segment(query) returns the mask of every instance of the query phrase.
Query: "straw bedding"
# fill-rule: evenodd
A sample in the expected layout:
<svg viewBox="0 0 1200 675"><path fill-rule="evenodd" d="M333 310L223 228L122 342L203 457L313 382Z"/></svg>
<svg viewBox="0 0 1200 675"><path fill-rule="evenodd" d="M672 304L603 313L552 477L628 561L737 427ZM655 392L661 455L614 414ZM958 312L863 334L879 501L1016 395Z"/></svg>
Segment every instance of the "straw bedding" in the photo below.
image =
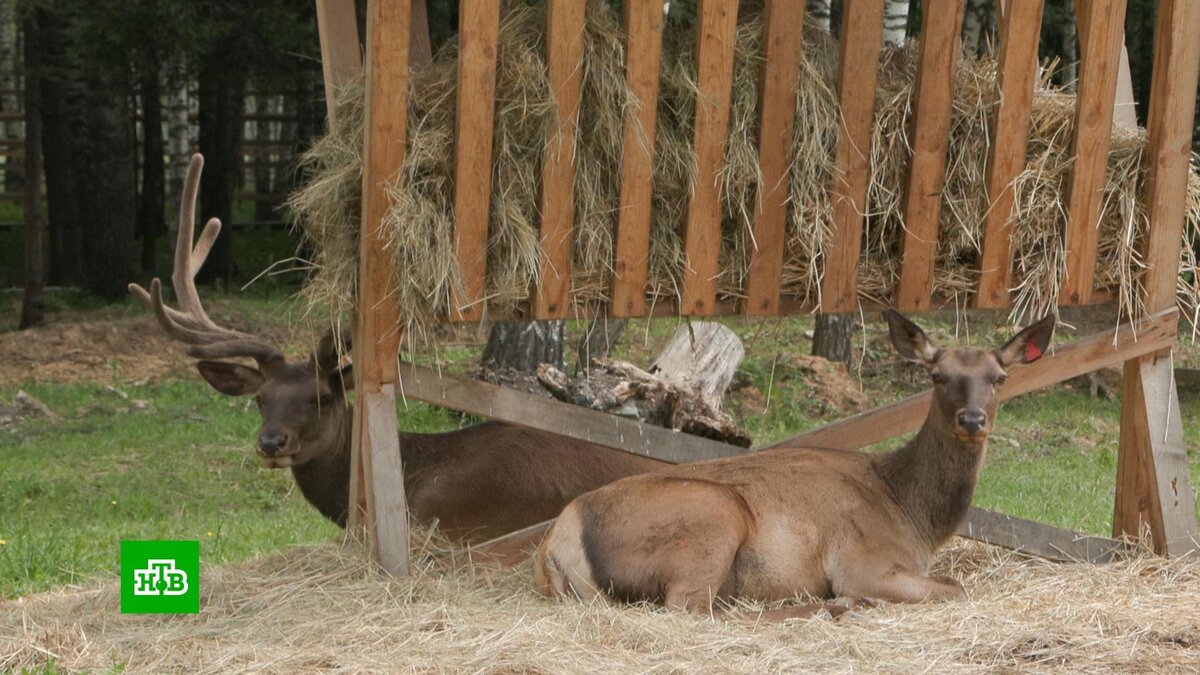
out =
<svg viewBox="0 0 1200 675"><path fill-rule="evenodd" d="M202 573L202 610L199 616L126 616L118 614L119 590L114 582L42 594L0 604L0 670L36 668L53 661L60 670L105 671L122 663L129 672L406 672L410 671L595 673L602 672L1033 672L1066 668L1073 672L1179 672L1200 669L1200 560L1166 560L1143 554L1109 565L1058 564L1026 559L978 544L958 541L940 556L935 567L963 582L972 598L967 602L916 606L884 605L832 621L825 617L779 625L716 621L645 606L615 606L543 599L532 588L528 563L511 571L431 562L428 546L417 558L418 570L412 579L386 580L371 569L355 545L300 547L244 565L205 568Z"/></svg>
<svg viewBox="0 0 1200 675"><path fill-rule="evenodd" d="M544 59L544 10L513 0L502 18L499 40L492 197L488 250L490 306L505 309L527 298L538 273L538 193L543 153L554 110ZM385 221L395 275L395 301L415 328L446 311L459 274L452 254L456 45L451 43L411 79L408 155L402 172L389 183L393 205ZM619 13L603 1L594 0L587 6L580 133L574 150L578 165L572 294L576 300L606 301L611 278L624 109L639 105L624 84L624 39ZM1063 242L1074 97L1041 81L1034 99L1026 170L1017 178L1014 245L1015 299L1011 320L1018 322L1056 305L1065 265ZM796 112L783 292L811 302L819 301L822 255L830 228L829 190L837 125L836 82L837 46L827 34L809 29L796 90ZM315 251L316 270L305 291L313 309L341 311L353 303L363 132L363 92L361 82L345 88L337 104L338 124L306 154L307 184L290 200L301 229ZM935 292L962 300L974 286L986 203L983 185L988 143L987 121L996 97L995 60L965 57L958 71L939 238ZM672 20L665 31L655 146L649 291L654 298L675 297L684 265L681 234L693 180L692 122L696 97L693 26ZM859 277L862 294L886 302L897 280L906 166L911 155L910 134L916 49L911 45L882 53L871 156L873 168ZM721 179L723 192L720 294L728 300L739 296L753 243L749 232L758 189L757 130L762 19L744 6L737 31L731 122ZM1141 265L1136 246L1146 227L1145 213L1137 198L1143 182L1144 131L1114 130L1103 199L1097 286L1117 289L1123 314L1138 314L1137 288ZM1192 247L1200 227L1200 177L1191 172L1188 215L1180 281L1181 302L1190 317L1200 299Z"/></svg>

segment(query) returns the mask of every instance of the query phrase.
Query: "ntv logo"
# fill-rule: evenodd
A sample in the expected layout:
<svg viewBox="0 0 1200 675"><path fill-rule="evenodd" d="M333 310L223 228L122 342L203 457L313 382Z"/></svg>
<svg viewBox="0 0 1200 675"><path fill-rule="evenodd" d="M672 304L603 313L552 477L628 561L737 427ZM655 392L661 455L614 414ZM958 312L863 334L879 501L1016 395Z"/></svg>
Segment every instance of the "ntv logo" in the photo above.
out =
<svg viewBox="0 0 1200 675"><path fill-rule="evenodd" d="M121 613L199 613L199 541L120 541L121 592Z"/></svg>
<svg viewBox="0 0 1200 675"><path fill-rule="evenodd" d="M188 590L188 576L186 572L176 568L176 561L172 559L148 560L147 568L134 570L134 585L133 594L137 596L178 596L186 594Z"/></svg>

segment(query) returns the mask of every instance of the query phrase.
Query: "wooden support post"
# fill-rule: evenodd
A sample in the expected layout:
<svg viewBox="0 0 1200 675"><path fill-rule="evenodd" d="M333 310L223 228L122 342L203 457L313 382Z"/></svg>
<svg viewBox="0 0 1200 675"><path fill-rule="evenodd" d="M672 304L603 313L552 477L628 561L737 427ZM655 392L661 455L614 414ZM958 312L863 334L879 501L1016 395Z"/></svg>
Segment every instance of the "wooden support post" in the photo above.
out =
<svg viewBox="0 0 1200 675"><path fill-rule="evenodd" d="M664 18L661 6L654 2L624 2L623 7L627 35L626 50L626 84L634 101L626 108L623 125L619 212L616 226L613 286L610 312L613 317L637 317L645 314L647 290L653 179L653 165Z"/></svg>
<svg viewBox="0 0 1200 675"><path fill-rule="evenodd" d="M1093 0L1087 4L1086 20L1082 22L1081 41L1083 56L1078 81L1072 152L1074 159L1068 191L1068 221L1064 238L1066 269L1061 302L1068 305L1087 304L1093 292L1098 247L1102 192L1107 171L1119 61L1124 32L1125 0Z"/></svg>
<svg viewBox="0 0 1200 675"><path fill-rule="evenodd" d="M454 250L462 281L462 288L454 290L450 319L472 321L482 320L486 290L487 244L492 178L493 129L498 31L500 6L492 0L464 0L460 8L458 80L456 110Z"/></svg>
<svg viewBox="0 0 1200 675"><path fill-rule="evenodd" d="M760 99L759 160L761 176L757 197L743 310L748 315L778 315L780 301L780 283L785 248L789 195L789 171L793 157L791 150L796 108L796 90L800 61L805 6L781 0L770 0L764 9L763 48L765 63L761 79Z"/></svg>
<svg viewBox="0 0 1200 675"><path fill-rule="evenodd" d="M328 126L332 128L335 122L335 105L338 91L348 81L359 75L362 70L362 60L354 0L315 0L327 112Z"/></svg>
<svg viewBox="0 0 1200 675"><path fill-rule="evenodd" d="M904 199L904 231L901 247L901 275L894 298L898 307L905 310L929 310L932 299L940 215L950 133L955 71L960 55L960 37L965 5L964 0L949 0L923 11L914 107L913 155L910 161Z"/></svg>
<svg viewBox="0 0 1200 675"><path fill-rule="evenodd" d="M859 260L870 170L870 154L879 54L882 42L883 3L879 0L844 0L840 60L837 90L841 115L836 149L834 173L830 188L833 214L830 238L824 254L824 273L821 292L821 310L828 313L849 312L857 309L857 266Z"/></svg>
<svg viewBox="0 0 1200 675"><path fill-rule="evenodd" d="M1200 76L1200 42L1195 35L1195 27L1200 24L1200 3L1195 0L1163 0L1158 5L1153 73L1147 128L1149 139L1143 160L1147 169L1144 197L1150 229L1141 246L1146 268L1142 282L1147 312L1175 306L1182 231L1185 215L1189 152L1195 109L1195 94ZM1194 494L1189 483L1188 467L1170 352L1135 359L1125 363L1120 443L1113 525L1114 535L1140 536L1144 524L1150 530L1155 550L1172 556L1199 549Z"/></svg>
<svg viewBox="0 0 1200 675"><path fill-rule="evenodd" d="M734 49L738 3L734 0L700 0L697 4L697 40L696 47L698 96L695 107L694 141L695 161L692 189L684 235L686 266L683 272L681 310L684 315L710 315L715 308L721 237L721 169L724 159L730 112Z"/></svg>
<svg viewBox="0 0 1200 675"><path fill-rule="evenodd" d="M1027 146L1031 107L1037 68L1037 54L1044 0L1023 0L1006 7L1001 24L999 77L999 92L992 122L992 138L985 175L985 188L989 203L985 218L985 227L979 266L979 281L973 305L980 308L1006 307L1009 303L1012 265L1011 245L1014 198L1012 184L1024 166Z"/></svg>
<svg viewBox="0 0 1200 675"><path fill-rule="evenodd" d="M541 221L538 286L533 305L535 320L566 319L569 310L573 245L575 163L582 78L582 59L585 3L574 0L549 0L546 43L548 76L556 106L556 115L551 133L546 143L540 203Z"/></svg>
<svg viewBox="0 0 1200 675"><path fill-rule="evenodd" d="M359 249L358 316L353 342L357 399L354 411L352 475L362 475L367 490L366 529L376 559L385 570L398 576L409 573L408 528L395 405L400 315L390 295L391 258L384 248L386 240L382 222L390 203L384 186L402 169L406 145L411 5L409 0L369 0L367 7L366 110L363 181L363 226ZM360 523L357 503L364 501L362 493L353 495L351 515Z"/></svg>

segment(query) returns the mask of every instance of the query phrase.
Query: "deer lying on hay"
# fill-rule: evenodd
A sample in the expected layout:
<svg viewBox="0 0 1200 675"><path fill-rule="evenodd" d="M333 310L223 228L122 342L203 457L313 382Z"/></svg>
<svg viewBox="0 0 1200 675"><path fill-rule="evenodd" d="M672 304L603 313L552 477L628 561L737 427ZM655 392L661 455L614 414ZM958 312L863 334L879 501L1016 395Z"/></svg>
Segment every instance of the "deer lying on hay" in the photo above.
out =
<svg viewBox="0 0 1200 675"><path fill-rule="evenodd" d="M307 360L289 363L280 351L256 337L216 325L202 307L194 280L220 231L220 220L210 219L192 250L195 201L203 159L195 154L188 169L182 198L172 280L181 310L164 305L160 280L154 278L149 291L134 283L130 291L154 312L162 328L172 337L188 345L187 354L198 359L197 370L214 389L229 396L254 395L263 421L256 447L265 467L290 469L304 497L326 517L344 527L347 519L350 477L352 407L345 396L352 383L351 365L342 366L334 334L327 334ZM420 522L438 521L440 529L454 538L482 541L555 517L572 498L622 477L663 467L664 463L581 441L502 423L484 423L460 430L436 434L400 433L406 497L413 517ZM252 357L258 368L212 359Z"/></svg>
<svg viewBox="0 0 1200 675"><path fill-rule="evenodd" d="M1006 381L1005 367L1036 361L1046 350L1057 320L1051 315L1026 328L996 351L965 347L939 349L917 325L890 309L885 315L893 345L902 356L924 363L934 384L930 412L920 432L901 449L884 454L817 449L783 449L672 467L620 480L570 502L543 540L535 560L535 583L545 595L606 596L623 601L654 600L676 609L711 613L715 599L747 598L770 602L806 594L826 599L916 602L966 598L964 588L953 578L925 576L934 553L951 538L968 513L997 409L996 391ZM824 606L836 614L845 603L791 608L770 618L805 616Z"/></svg>

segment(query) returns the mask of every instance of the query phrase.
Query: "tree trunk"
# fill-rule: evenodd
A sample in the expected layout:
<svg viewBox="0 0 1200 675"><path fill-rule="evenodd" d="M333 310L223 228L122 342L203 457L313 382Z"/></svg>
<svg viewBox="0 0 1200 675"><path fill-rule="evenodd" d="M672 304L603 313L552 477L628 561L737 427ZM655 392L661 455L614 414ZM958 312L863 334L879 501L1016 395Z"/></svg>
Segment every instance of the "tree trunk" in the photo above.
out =
<svg viewBox="0 0 1200 675"><path fill-rule="evenodd" d="M0 112L19 112L20 104L17 93L20 86L18 75L21 71L19 59L16 0L0 0ZM20 189L22 178L20 171L16 170L16 164L10 157L5 166L4 191L12 193ZM16 141L22 138L22 129L23 121L19 120L0 121L3 131L3 137L11 141Z"/></svg>
<svg viewBox="0 0 1200 675"><path fill-rule="evenodd" d="M818 28L828 33L831 29L831 0L807 0L806 5L806 14L809 20L813 22Z"/></svg>
<svg viewBox="0 0 1200 675"><path fill-rule="evenodd" d="M200 74L199 90L200 118L199 151L205 156L205 170L200 189L201 220L218 217L225 226L197 280L204 284L219 279L228 284L237 273L233 252L233 198L237 183L237 151L244 87L244 78L237 69L227 67L216 58L210 58Z"/></svg>
<svg viewBox="0 0 1200 675"><path fill-rule="evenodd" d="M585 372L593 359L607 358L625 330L627 322L625 319L595 319L589 323L587 332L580 340L577 347L577 359L576 373Z"/></svg>
<svg viewBox="0 0 1200 675"><path fill-rule="evenodd" d="M497 322L493 324L483 355L481 365L488 370L509 369L532 373L542 364L549 364L561 370L563 365L565 322L560 320L548 321L520 322Z"/></svg>
<svg viewBox="0 0 1200 675"><path fill-rule="evenodd" d="M1059 72L1060 84L1068 91L1075 91L1076 85L1078 64L1080 57L1078 46L1078 35L1076 19L1072 2L1064 0L1064 19L1061 23L1061 42L1060 46L1062 57L1062 66Z"/></svg>
<svg viewBox="0 0 1200 675"><path fill-rule="evenodd" d="M162 109L160 75L156 58L148 54L139 77L143 111L142 186L138 215L138 233L141 239L141 269L147 276L156 273L156 241L166 233L164 216L166 171L164 160L164 142L162 126Z"/></svg>
<svg viewBox="0 0 1200 675"><path fill-rule="evenodd" d="M907 27L910 4L907 0L887 0L885 7L883 35L883 44L899 46L903 44L907 34Z"/></svg>
<svg viewBox="0 0 1200 675"><path fill-rule="evenodd" d="M855 323L856 314L852 313L842 314L817 314L815 323L812 355L821 357L830 361L844 363L849 368L851 363L852 339Z"/></svg>
<svg viewBox="0 0 1200 675"><path fill-rule="evenodd" d="M979 53L990 4L990 0L967 0L965 10L964 22L962 32L962 48L966 53L974 55Z"/></svg>
<svg viewBox="0 0 1200 675"><path fill-rule="evenodd" d="M41 66L40 38L36 16L28 12L24 21L25 128L24 197L24 259L25 265L23 301L19 327L23 329L42 324L44 320L44 261L43 224L41 216L41 98L40 94Z"/></svg>
<svg viewBox="0 0 1200 675"><path fill-rule="evenodd" d="M74 132L68 106L68 97L76 71L67 61L65 39L59 17L43 8L35 11L40 30L41 56L41 120L47 209L50 241L50 282L59 285L80 285L83 280L83 265L79 194L76 186Z"/></svg>
<svg viewBox="0 0 1200 675"><path fill-rule="evenodd" d="M185 75L180 82L170 82L167 106L167 155L169 159L169 179L167 187L166 216L169 231L173 232L178 218L179 201L182 193L184 176L192 151L189 116L190 108L189 102L188 81Z"/></svg>
<svg viewBox="0 0 1200 675"><path fill-rule="evenodd" d="M273 190L270 164L277 159L274 153L265 153L266 147L260 145L254 148L253 165L255 203L255 221L266 222L274 219L274 203L265 199ZM261 116L267 116L276 111L272 98L257 91L254 97L255 114ZM254 137L257 142L272 140L272 123L263 119L258 119L255 124Z"/></svg>

